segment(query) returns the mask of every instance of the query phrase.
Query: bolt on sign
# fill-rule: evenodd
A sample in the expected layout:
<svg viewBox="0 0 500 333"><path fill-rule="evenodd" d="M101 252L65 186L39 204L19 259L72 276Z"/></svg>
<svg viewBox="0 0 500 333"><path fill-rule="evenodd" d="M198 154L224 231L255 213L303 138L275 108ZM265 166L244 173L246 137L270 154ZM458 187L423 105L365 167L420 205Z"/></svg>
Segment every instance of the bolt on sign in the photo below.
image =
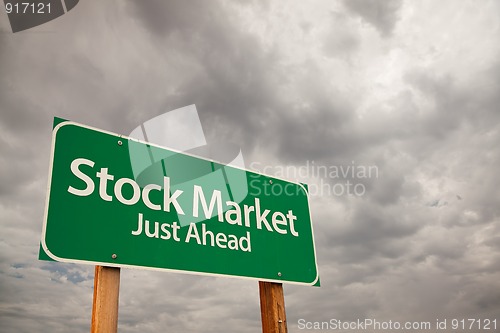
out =
<svg viewBox="0 0 500 333"><path fill-rule="evenodd" d="M155 145L72 122L56 118L53 131L47 201L41 242L40 259L116 267L132 267L257 279L264 281L319 285L313 233L309 209L307 188L303 184L290 182Z"/></svg>

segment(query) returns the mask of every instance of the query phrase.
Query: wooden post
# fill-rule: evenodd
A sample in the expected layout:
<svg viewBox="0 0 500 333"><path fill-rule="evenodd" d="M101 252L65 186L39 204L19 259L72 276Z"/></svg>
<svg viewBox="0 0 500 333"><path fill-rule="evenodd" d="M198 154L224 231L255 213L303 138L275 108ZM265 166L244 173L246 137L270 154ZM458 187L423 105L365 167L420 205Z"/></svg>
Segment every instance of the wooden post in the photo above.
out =
<svg viewBox="0 0 500 333"><path fill-rule="evenodd" d="M120 268L100 266L95 266L94 287L91 327L90 333L117 333L118 315L119 287L120 281Z"/></svg>
<svg viewBox="0 0 500 333"><path fill-rule="evenodd" d="M287 333L287 326L284 300L283 287L281 283L265 282L259 281L260 302L261 308L262 330L263 333Z"/></svg>

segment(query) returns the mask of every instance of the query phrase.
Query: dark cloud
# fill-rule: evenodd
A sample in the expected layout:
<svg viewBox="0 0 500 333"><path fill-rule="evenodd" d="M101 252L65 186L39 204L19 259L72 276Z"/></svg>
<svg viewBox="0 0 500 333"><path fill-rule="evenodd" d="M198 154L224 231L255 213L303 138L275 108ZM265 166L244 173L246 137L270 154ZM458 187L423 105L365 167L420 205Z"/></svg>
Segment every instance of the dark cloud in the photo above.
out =
<svg viewBox="0 0 500 333"><path fill-rule="evenodd" d="M0 235L0 321L4 332L88 332L92 302L93 266L38 262L37 257L44 209L53 115L126 135L139 124L169 110L196 103L208 142L225 141L241 146L247 162L256 161L262 166L302 166L308 163L326 167L375 166L378 174L366 178L348 173L340 176L306 174L301 181L332 186L349 182L362 185L366 192L361 196L320 192L310 196L322 288L285 285L289 331L298 330L297 319L315 320L373 318L384 320L436 320L436 316L451 318L493 317L498 314L500 269L498 165L500 161L499 140L500 65L494 52L498 39L488 23L498 19L497 3L470 12L465 3L436 3L432 9L413 2L344 0L341 6L281 5L276 2L255 1L239 4L199 1L172 1L82 2L66 15L46 25L14 35L0 32L0 212L2 228ZM167 327L173 332L254 332L260 330L258 289L255 281L122 269L119 327L122 332L158 332ZM439 26L439 35L430 17L440 10L457 14L468 11L467 24ZM372 38L374 33L358 25L359 17L387 38ZM413 12L411 20L401 13Z"/></svg>
<svg viewBox="0 0 500 333"><path fill-rule="evenodd" d="M399 18L399 11L402 5L402 0L396 0L381 1L371 0L344 0L343 2L347 9L363 18L368 23L374 26L380 33L384 37L390 36Z"/></svg>
<svg viewBox="0 0 500 333"><path fill-rule="evenodd" d="M323 49L325 54L331 57L337 57L349 61L352 54L359 48L361 40L359 36L349 23L349 16L335 11L332 15L332 25L323 45Z"/></svg>
<svg viewBox="0 0 500 333"><path fill-rule="evenodd" d="M127 5L138 19L152 32L162 38L176 32L181 33L184 37L188 34L195 35L201 33L205 27L211 30L211 24L218 24L218 19L225 20L220 3L216 2L210 4L204 1L198 0L187 3L180 1L171 1L167 2L156 0L146 2L128 1Z"/></svg>
<svg viewBox="0 0 500 333"><path fill-rule="evenodd" d="M226 7L216 3L208 4L204 2L185 4L181 2L166 3L158 1L150 3L133 2L129 4L131 10L138 13L140 20L154 35L153 43L163 43L167 37L173 54L189 54L189 66L185 67L185 72L180 73L178 81L171 82L177 86L174 94L165 96L163 105L163 109L172 109L189 104L196 103L207 136L210 141L229 139L251 150L259 138L255 133L261 131L262 125L268 123L276 106L276 99L274 93L281 83L280 68L275 55L264 50L258 39L243 29L227 11ZM269 66L275 70L269 71Z"/></svg>

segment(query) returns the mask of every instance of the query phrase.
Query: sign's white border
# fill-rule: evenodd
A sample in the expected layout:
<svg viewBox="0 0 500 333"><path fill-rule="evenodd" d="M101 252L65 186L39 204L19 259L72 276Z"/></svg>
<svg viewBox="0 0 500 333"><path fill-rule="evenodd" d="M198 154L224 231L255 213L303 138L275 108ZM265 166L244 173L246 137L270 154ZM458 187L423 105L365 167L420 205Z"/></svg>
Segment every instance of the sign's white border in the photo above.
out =
<svg viewBox="0 0 500 333"><path fill-rule="evenodd" d="M198 275L222 277L238 278L280 283L286 283L302 285L315 285L319 278L313 227L312 222L310 208L309 211L309 222L310 220L316 273L316 278L310 283L285 280L285 278L280 280L266 279L255 277L250 277L235 275L223 274L200 272L167 268L162 268L136 265L118 264L110 262L101 262L61 258L50 252L45 242L49 203L52 178L52 173L56 140L58 130L64 126L72 125L83 128L117 137L119 139L130 140L189 156L208 161L223 164L218 161L201 157L188 153L165 147L133 138L81 124L71 121L64 120L53 128L52 136L51 153L49 170L47 188L46 202L44 214L44 218L41 241L42 248L49 257L54 260L60 262L97 265L113 267L118 267L138 269L144 269L158 271L166 271ZM297 185L303 188L307 198L309 208L309 194L303 184L268 175L231 165L231 167L270 178L283 181Z"/></svg>

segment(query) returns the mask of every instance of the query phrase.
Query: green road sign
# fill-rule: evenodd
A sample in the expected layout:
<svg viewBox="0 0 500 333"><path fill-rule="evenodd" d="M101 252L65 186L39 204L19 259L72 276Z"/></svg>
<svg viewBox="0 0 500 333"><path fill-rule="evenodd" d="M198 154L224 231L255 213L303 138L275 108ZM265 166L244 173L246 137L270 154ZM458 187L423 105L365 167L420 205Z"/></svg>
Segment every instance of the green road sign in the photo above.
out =
<svg viewBox="0 0 500 333"><path fill-rule="evenodd" d="M286 181L172 150L68 121L62 121L54 127L53 134L48 196L42 235L40 258L65 262L124 267L135 267L240 277L269 281L319 285L313 234L306 188L301 184Z"/></svg>

